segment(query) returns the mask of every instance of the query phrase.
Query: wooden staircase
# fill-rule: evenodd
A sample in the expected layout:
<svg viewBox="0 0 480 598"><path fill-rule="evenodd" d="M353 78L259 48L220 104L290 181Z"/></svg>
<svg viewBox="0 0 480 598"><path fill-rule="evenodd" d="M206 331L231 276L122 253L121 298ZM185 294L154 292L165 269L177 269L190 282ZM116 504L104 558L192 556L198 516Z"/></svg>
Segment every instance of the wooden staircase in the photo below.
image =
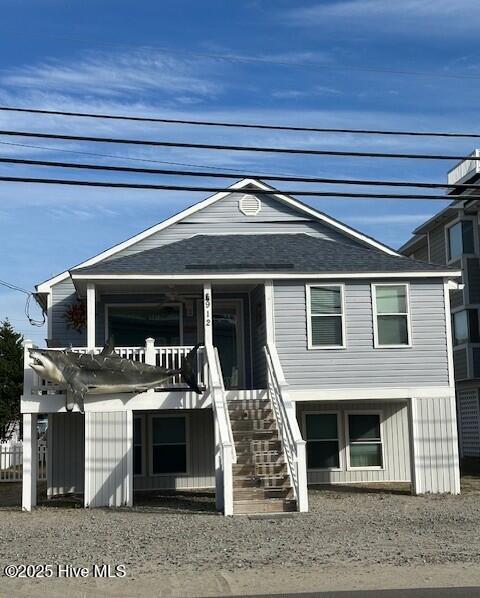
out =
<svg viewBox="0 0 480 598"><path fill-rule="evenodd" d="M229 413L237 457L237 463L233 465L233 514L285 513L298 510L282 448L270 400L266 391L241 391L238 397L227 399Z"/></svg>

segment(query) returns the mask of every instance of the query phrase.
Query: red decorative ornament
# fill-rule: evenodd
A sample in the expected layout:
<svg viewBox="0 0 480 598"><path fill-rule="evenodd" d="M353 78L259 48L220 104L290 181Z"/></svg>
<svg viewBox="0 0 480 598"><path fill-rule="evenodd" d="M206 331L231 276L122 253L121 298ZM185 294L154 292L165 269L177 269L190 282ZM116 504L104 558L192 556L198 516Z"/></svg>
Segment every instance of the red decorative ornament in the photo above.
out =
<svg viewBox="0 0 480 598"><path fill-rule="evenodd" d="M80 334L86 325L86 320L87 316L86 311L86 306L84 302L78 301L77 303L71 304L67 307L64 314L64 318L67 323L67 327L75 330Z"/></svg>

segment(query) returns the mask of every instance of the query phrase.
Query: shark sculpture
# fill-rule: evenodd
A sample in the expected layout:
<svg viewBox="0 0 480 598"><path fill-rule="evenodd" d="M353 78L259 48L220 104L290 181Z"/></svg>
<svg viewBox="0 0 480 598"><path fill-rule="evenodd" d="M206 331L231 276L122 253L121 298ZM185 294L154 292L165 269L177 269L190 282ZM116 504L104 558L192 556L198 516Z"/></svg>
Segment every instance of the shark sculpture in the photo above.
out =
<svg viewBox="0 0 480 598"><path fill-rule="evenodd" d="M172 377L179 374L191 390L201 394L194 372L194 365L198 349L200 345L196 345L183 360L181 369L169 369L123 358L115 353L113 342L110 338L100 354L94 354L90 353L82 354L69 350L36 349L29 349L32 369L41 377L57 384L66 384L67 392L66 409L71 412L76 402L82 412L85 394L105 394L142 392L159 386Z"/></svg>

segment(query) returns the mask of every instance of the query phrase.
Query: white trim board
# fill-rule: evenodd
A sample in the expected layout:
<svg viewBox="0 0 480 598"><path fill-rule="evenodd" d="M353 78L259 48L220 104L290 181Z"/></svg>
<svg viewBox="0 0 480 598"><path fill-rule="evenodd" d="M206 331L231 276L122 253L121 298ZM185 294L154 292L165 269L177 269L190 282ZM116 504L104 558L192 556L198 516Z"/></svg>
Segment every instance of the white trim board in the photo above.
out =
<svg viewBox="0 0 480 598"><path fill-rule="evenodd" d="M361 279L386 279L391 278L395 279L424 278L455 278L461 276L461 271L430 271L420 272L416 271L408 272L359 272L299 273L294 274L274 272L257 273L251 272L242 273L202 274L77 274L73 271L71 275L73 280L96 281L153 280L151 281L162 280L168 281L175 280L199 280L203 281L214 280L221 280L227 282L234 280L240 280L244 281L253 280L292 279L315 280L319 279L328 280Z"/></svg>
<svg viewBox="0 0 480 598"><path fill-rule="evenodd" d="M258 180L245 178L230 186L231 191L217 193L189 207L175 215L161 222L73 267L72 269L86 267L97 263L164 229L210 205L222 199L231 193L249 186L255 187L260 191L275 191L275 189ZM350 227L302 203L287 195L278 193L270 196L297 210L304 213L352 238L361 241L366 245L381 250L388 254L398 256L398 252ZM68 278L70 274L67 270L37 285L37 292L42 293L49 292L52 286Z"/></svg>

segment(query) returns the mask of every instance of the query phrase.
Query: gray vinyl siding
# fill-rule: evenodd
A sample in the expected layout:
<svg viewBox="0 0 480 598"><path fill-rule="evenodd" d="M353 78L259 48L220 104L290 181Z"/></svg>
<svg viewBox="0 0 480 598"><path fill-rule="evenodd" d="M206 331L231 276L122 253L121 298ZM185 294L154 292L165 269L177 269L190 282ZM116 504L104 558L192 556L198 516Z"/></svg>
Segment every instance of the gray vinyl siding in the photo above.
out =
<svg viewBox="0 0 480 598"><path fill-rule="evenodd" d="M447 260L446 245L445 236L444 225L442 224L429 231L430 261L435 264L446 264Z"/></svg>
<svg viewBox="0 0 480 598"><path fill-rule="evenodd" d="M127 504L128 498L128 462L132 449L128 439L134 431L128 431L128 411L121 412L86 412L85 417L85 505L90 507L111 506L119 507Z"/></svg>
<svg viewBox="0 0 480 598"><path fill-rule="evenodd" d="M144 418L145 443L143 447L144 475L134 477L134 490L167 489L179 489L210 488L215 486L214 457L215 451L214 438L213 414L211 409L169 411L165 410L152 412L135 412L135 416L140 415ZM150 415L166 415L172 414L179 416L185 415L187 419L187 451L188 473L173 475L150 475L150 454L151 440Z"/></svg>
<svg viewBox="0 0 480 598"><path fill-rule="evenodd" d="M47 449L48 453L47 466L47 496L52 496L70 493L83 493L84 487L84 415L77 413L48 414L48 433Z"/></svg>
<svg viewBox="0 0 480 598"><path fill-rule="evenodd" d="M345 288L346 349L307 349L307 324L305 283L310 281L274 281L275 341L287 382L294 388L383 387L391 387L448 385L448 365L443 280L416 279L410 282L410 303L412 338L412 347L396 349L374 348L372 303L370 281L346 281Z"/></svg>
<svg viewBox="0 0 480 598"><path fill-rule="evenodd" d="M340 459L341 471L317 470L307 470L308 484L371 482L383 482L398 481L407 482L411 481L408 407L406 402L357 402L338 401L340 402L305 402L297 403L297 415L303 438L306 439L304 423L304 414L310 412L335 411L339 413ZM347 471L346 466L346 452L348 448L345 420L348 411L355 411L381 412L381 429L384 461L382 470L363 470L359 469Z"/></svg>
<svg viewBox="0 0 480 598"><path fill-rule="evenodd" d="M246 216L239 210L238 203L243 193L233 193L212 205L201 210L131 246L116 254L111 259L150 249L187 238L197 234L241 234L264 233L308 233L318 237L341 241L345 243L358 244L358 242L309 216L284 205L279 201L271 197L260 197L263 206L257 216Z"/></svg>
<svg viewBox="0 0 480 598"><path fill-rule="evenodd" d="M264 284L257 286L251 293L252 340L252 354L253 376L253 388L266 388L266 366L264 350L266 342L266 324L265 315Z"/></svg>
<svg viewBox="0 0 480 598"><path fill-rule="evenodd" d="M82 331L78 332L69 326L65 318L66 310L72 305L77 303L78 297L72 281L69 277L68 279L57 284L52 287L52 308L51 312L52 324L52 333L49 345L53 347L86 346L86 331L84 326Z"/></svg>
<svg viewBox="0 0 480 598"><path fill-rule="evenodd" d="M460 492L459 483L459 474L457 428L455 412L455 397L441 397L416 399L416 413L413 417L413 452L416 471L416 486L415 490L417 494L434 493L456 493Z"/></svg>

